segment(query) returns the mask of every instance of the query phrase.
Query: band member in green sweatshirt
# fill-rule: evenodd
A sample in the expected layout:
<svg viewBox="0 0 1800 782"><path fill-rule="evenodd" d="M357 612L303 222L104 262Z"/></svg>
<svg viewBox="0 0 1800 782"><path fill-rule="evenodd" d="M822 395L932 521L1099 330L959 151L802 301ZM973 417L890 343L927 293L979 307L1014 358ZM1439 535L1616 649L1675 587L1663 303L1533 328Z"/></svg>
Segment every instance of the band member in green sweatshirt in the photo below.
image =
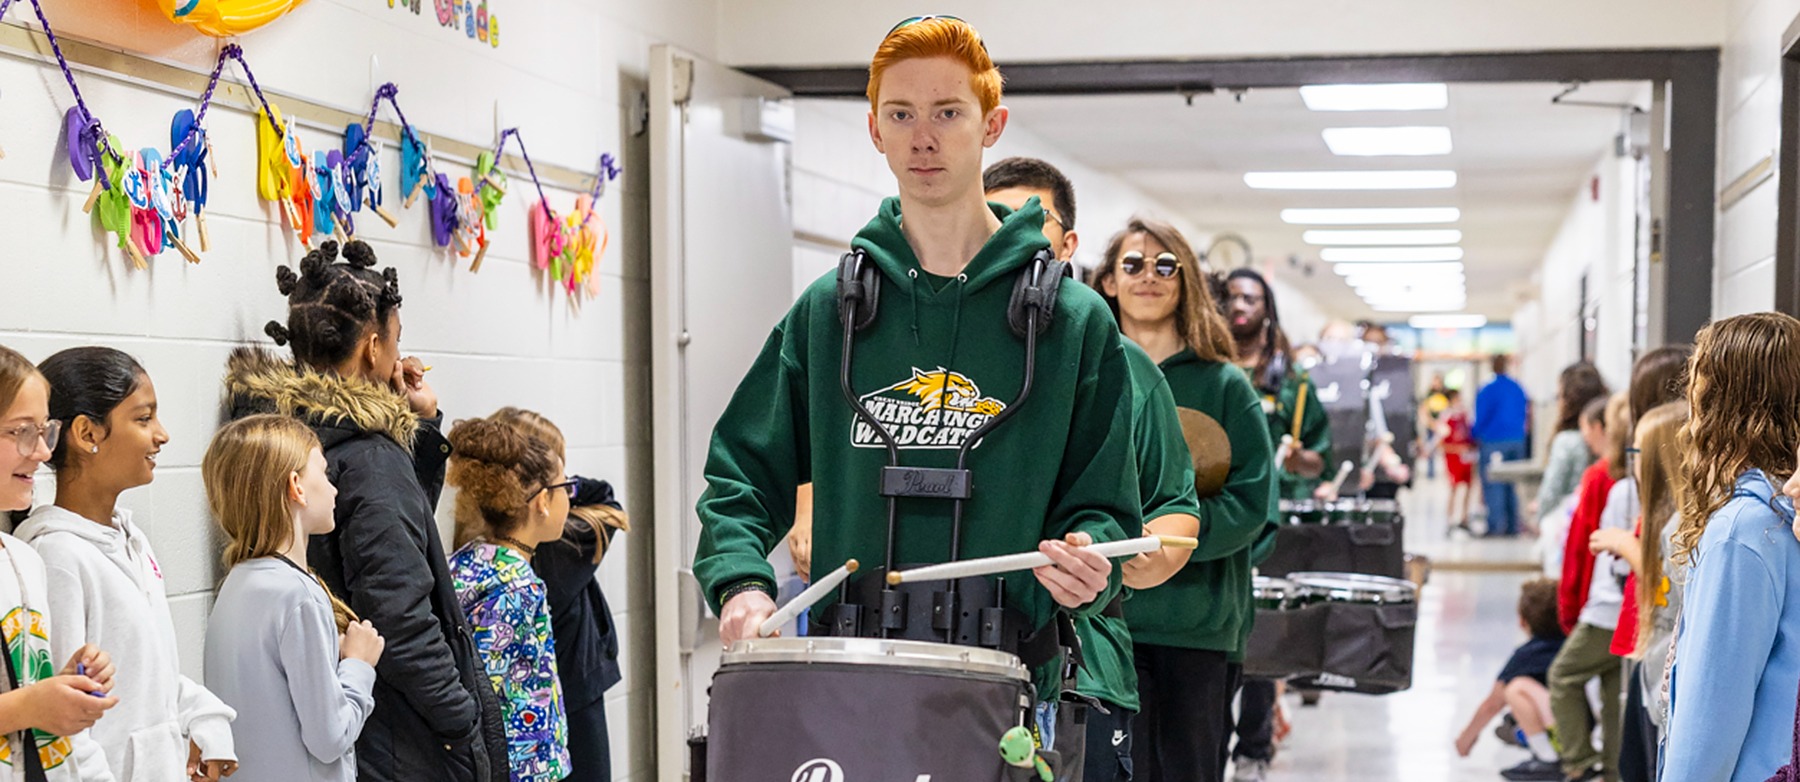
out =
<svg viewBox="0 0 1800 782"><path fill-rule="evenodd" d="M1017 211L986 203L981 186L981 157L1006 128L1008 113L1000 104L1000 75L972 26L948 16L904 20L887 34L871 64L869 134L896 177L900 196L887 199L856 238L839 274L817 280L777 325L715 427L705 471L708 487L696 508L703 527L693 568L707 599L719 613L724 644L751 637L773 610L774 573L766 557L792 524L796 486L813 483L812 557L819 575L852 558L864 563L921 564L1037 550L1053 564L1007 578L1003 599L1025 628L1045 629L1061 611L1084 617L1101 612L1122 589L1119 570L1084 545L1139 535L1141 525L1130 426L1131 378L1117 329L1101 298L1079 284L1052 286L1042 208L1033 201ZM960 448L978 429L1004 415L965 456L970 479L959 546L951 543L955 502L914 492L898 496L891 539L883 479L892 455L907 471L956 469ZM1039 294L1014 295L1022 274L1036 270L1029 286L1052 291L1049 310L1017 303ZM1041 701L1057 695L1058 667L1050 660L1034 667ZM850 583L854 589L882 577L881 567L866 567ZM824 607L814 607L814 627L826 626Z"/></svg>
<svg viewBox="0 0 1800 782"><path fill-rule="evenodd" d="M1169 387L1160 369L1135 343L1124 341L1135 397L1132 419L1134 447L1139 473L1139 493L1145 522L1186 535L1198 534L1199 524L1192 463ZM1138 683L1130 635L1121 612L1108 612L1076 623L1085 662L1077 675L1077 693L1099 701L1104 711L1089 712L1087 722L1083 782L1114 782L1131 778L1132 720L1139 706ZM983 182L989 201L1020 209L1034 197L1045 210L1043 231L1058 259L1071 260L1080 240L1075 229L1075 194L1071 183L1057 168L1039 159L1014 157L995 164L984 173Z"/></svg>
<svg viewBox="0 0 1800 782"><path fill-rule="evenodd" d="M1140 711L1134 724L1134 770L1144 779L1220 780L1224 773L1232 721L1231 702L1242 667L1235 664L1251 614L1251 547L1272 523L1272 452L1260 399L1244 373L1232 364L1234 342L1210 295L1192 247L1171 224L1136 217L1111 241L1095 283L1116 311L1121 330L1160 364L1192 443L1214 439L1220 429L1229 445L1229 466L1216 464L1224 454L1200 452L1195 477L1202 534L1197 552L1162 550L1124 564L1127 585L1138 590L1125 604L1140 685ZM1152 532L1167 533L1160 518L1145 527Z"/></svg>

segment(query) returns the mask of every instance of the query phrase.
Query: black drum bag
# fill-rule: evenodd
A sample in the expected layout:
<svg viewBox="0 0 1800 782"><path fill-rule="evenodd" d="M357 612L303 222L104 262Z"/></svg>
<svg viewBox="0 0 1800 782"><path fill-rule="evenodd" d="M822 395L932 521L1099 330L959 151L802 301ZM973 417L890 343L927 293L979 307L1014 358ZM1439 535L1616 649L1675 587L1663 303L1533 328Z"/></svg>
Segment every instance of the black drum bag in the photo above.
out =
<svg viewBox="0 0 1800 782"><path fill-rule="evenodd" d="M1297 608L1281 610L1266 608L1257 608L1244 657L1244 675L1253 678L1282 679L1316 675L1323 671L1329 605L1321 603Z"/></svg>
<svg viewBox="0 0 1800 782"><path fill-rule="evenodd" d="M1298 685L1303 688L1356 692L1367 694L1385 694L1408 689L1411 685L1417 611L1417 603L1394 603L1383 605L1368 603L1332 602L1319 605L1327 608L1322 662L1318 675L1304 678Z"/></svg>
<svg viewBox="0 0 1800 782"><path fill-rule="evenodd" d="M1279 578L1298 572L1343 572L1405 579L1406 575L1404 558L1403 521L1392 522L1339 524L1283 524L1278 528L1275 550L1257 569L1259 574Z"/></svg>

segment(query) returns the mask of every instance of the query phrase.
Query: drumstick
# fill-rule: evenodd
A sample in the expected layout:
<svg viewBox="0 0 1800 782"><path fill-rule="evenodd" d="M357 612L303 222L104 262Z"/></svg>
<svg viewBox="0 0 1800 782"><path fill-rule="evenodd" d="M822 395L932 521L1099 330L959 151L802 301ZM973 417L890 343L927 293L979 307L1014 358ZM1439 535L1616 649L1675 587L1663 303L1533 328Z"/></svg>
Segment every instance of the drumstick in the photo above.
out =
<svg viewBox="0 0 1800 782"><path fill-rule="evenodd" d="M1291 453L1295 441L1291 435L1283 435L1275 455L1275 463L1278 468L1285 464Z"/></svg>
<svg viewBox="0 0 1800 782"><path fill-rule="evenodd" d="M779 628L822 599L859 568L858 560L850 559L843 565L805 590L774 613L761 624L758 633L759 637L768 637L774 634Z"/></svg>
<svg viewBox="0 0 1800 782"><path fill-rule="evenodd" d="M1354 462L1350 460L1345 460L1341 465L1337 475L1332 479L1331 483L1335 488L1340 489L1342 484L1355 468Z"/></svg>
<svg viewBox="0 0 1800 782"><path fill-rule="evenodd" d="M998 574L1037 568L1052 564L1051 558L1039 551L952 562L889 573L886 579L891 586L909 582L957 579ZM1198 544L1197 538L1165 535L1154 535L1113 542L1093 544L1085 548L1108 558L1126 557L1153 551L1163 547L1194 549Z"/></svg>

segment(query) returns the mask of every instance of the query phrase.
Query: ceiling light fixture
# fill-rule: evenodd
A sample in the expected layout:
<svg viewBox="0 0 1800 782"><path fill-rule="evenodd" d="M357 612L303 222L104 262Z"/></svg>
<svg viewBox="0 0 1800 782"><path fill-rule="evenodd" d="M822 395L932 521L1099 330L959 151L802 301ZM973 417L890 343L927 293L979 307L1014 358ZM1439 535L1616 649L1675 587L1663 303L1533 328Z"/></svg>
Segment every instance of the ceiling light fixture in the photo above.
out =
<svg viewBox="0 0 1800 782"><path fill-rule="evenodd" d="M1244 175L1245 184L1254 189L1293 190L1409 190L1454 188L1457 182L1457 172L1449 170L1416 170L1366 171L1325 171L1251 172Z"/></svg>
<svg viewBox="0 0 1800 782"><path fill-rule="evenodd" d="M1430 263L1341 263L1333 266L1334 272L1341 276L1348 277L1364 275L1421 279L1431 275L1452 275L1460 277L1465 269L1461 262L1432 262Z"/></svg>
<svg viewBox="0 0 1800 782"><path fill-rule="evenodd" d="M1460 209L1455 207L1431 207L1427 208L1297 208L1283 209L1280 214L1281 219L1288 224L1303 225L1393 225L1454 223L1459 221L1461 216Z"/></svg>
<svg viewBox="0 0 1800 782"><path fill-rule="evenodd" d="M1446 155L1454 150L1450 129L1442 126L1404 126L1400 127L1351 127L1327 128L1322 131L1323 140L1333 155L1362 157L1383 156L1427 156Z"/></svg>
<svg viewBox="0 0 1800 782"><path fill-rule="evenodd" d="M1385 262L1404 263L1460 261L1465 257L1462 247L1446 246L1442 247L1329 247L1320 250L1321 260L1331 263L1360 262Z"/></svg>
<svg viewBox="0 0 1800 782"><path fill-rule="evenodd" d="M1409 319L1409 325L1416 329L1474 329L1484 327L1488 322L1487 317L1479 314L1440 314L1436 315L1418 315Z"/></svg>
<svg viewBox="0 0 1800 782"><path fill-rule="evenodd" d="M1462 241L1463 235L1460 230L1454 229L1368 230L1316 229L1303 232L1303 239L1307 244L1332 246L1337 245L1376 246L1399 245L1408 246L1431 245L1455 245Z"/></svg>
<svg viewBox="0 0 1800 782"><path fill-rule="evenodd" d="M1448 85L1441 83L1409 83L1405 84L1352 84L1303 86L1299 88L1301 97L1308 109L1315 111L1397 111L1440 110L1448 107Z"/></svg>

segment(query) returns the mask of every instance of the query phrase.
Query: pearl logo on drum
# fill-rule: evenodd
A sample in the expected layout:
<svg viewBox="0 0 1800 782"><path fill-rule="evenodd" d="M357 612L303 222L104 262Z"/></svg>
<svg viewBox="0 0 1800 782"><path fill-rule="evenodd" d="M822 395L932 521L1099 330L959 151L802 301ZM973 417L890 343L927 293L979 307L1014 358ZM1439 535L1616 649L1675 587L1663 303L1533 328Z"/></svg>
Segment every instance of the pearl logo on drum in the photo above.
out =
<svg viewBox="0 0 1800 782"><path fill-rule="evenodd" d="M835 761L823 758L806 761L797 769L792 777L790 782L844 782L844 777L842 769Z"/></svg>

